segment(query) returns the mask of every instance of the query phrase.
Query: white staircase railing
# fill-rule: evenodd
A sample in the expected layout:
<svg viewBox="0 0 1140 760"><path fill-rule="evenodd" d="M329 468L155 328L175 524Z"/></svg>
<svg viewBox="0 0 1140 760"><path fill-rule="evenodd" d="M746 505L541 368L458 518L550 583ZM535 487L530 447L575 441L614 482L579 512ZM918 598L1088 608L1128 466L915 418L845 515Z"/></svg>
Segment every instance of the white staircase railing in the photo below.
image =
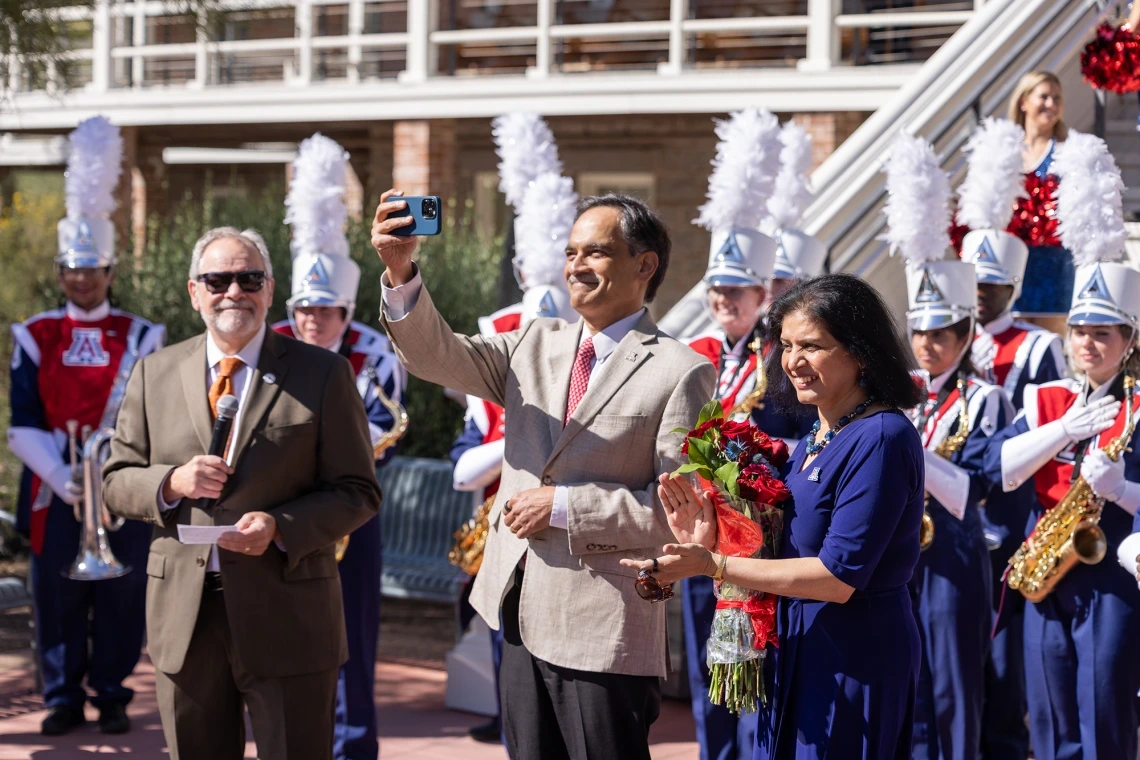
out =
<svg viewBox="0 0 1140 760"><path fill-rule="evenodd" d="M1104 0L989 0L914 76L888 103L872 114L812 175L818 197L804 214L803 230L820 238L829 248L829 270L856 273L873 283L900 318L907 305L903 263L889 256L883 242L885 183L881 171L890 142L901 129L930 139L956 185L962 178L965 164L962 149L980 116L1004 115L1008 100L1021 75L1035 69L1059 69L1073 61L1104 12ZM709 325L703 287L699 284L661 320L663 329L681 337L695 334Z"/></svg>

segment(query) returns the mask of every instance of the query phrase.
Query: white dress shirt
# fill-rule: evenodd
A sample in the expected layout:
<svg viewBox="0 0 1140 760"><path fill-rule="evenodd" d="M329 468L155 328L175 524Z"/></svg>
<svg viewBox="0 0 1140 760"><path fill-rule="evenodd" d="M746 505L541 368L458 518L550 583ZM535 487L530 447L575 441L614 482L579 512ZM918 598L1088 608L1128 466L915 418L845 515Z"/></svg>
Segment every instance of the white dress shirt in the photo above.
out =
<svg viewBox="0 0 1140 760"><path fill-rule="evenodd" d="M235 395L238 399L238 408L233 422L231 441L237 439L242 423L246 403L252 383L250 381L253 370L257 366L268 326L263 324L258 332L235 356L242 362L242 366L235 372L231 379ZM207 371L207 388L212 387L219 374L221 360L230 356L219 347L211 334L207 333L206 345ZM206 572L220 572L216 545L212 545ZM164 511L177 508L182 499L169 504L163 499L162 492L165 482L159 490L158 501L160 510ZM226 461L232 468L236 453L232 446L226 457Z"/></svg>
<svg viewBox="0 0 1140 760"><path fill-rule="evenodd" d="M597 333L592 333L589 327L584 325L580 336L579 347L588 338L592 338L595 356L592 362L585 398L602 373L604 365L622 339L635 327L647 310L643 307L632 314L619 320ZM403 285L393 288L389 286L386 273L381 277L383 306L389 321L400 321L416 306L422 286L422 280L417 266L414 277ZM563 529L568 528L568 486L556 486L549 522L551 527ZM570 377L565 377L564 382L569 385Z"/></svg>

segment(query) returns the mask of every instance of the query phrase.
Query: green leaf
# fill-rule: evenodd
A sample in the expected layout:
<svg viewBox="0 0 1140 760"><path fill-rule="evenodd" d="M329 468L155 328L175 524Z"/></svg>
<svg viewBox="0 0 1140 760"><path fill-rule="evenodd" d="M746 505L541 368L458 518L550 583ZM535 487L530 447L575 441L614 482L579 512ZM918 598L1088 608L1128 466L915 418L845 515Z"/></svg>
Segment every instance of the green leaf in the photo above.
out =
<svg viewBox="0 0 1140 760"><path fill-rule="evenodd" d="M675 434L679 433L683 434L687 434L691 431L687 428L683 427L677 427L668 432L671 434Z"/></svg>
<svg viewBox="0 0 1140 760"><path fill-rule="evenodd" d="M689 437L689 457L691 461L703 464L711 469L715 470L721 458L715 446L712 442L699 438Z"/></svg>
<svg viewBox="0 0 1140 760"><path fill-rule="evenodd" d="M706 404L700 411L698 419L698 427L708 421L714 419L723 419L724 415L723 406L719 400L713 399Z"/></svg>
<svg viewBox="0 0 1140 760"><path fill-rule="evenodd" d="M704 468L704 465L691 462L682 465L671 474L678 475L687 474L698 470Z"/></svg>
<svg viewBox="0 0 1140 760"><path fill-rule="evenodd" d="M738 464L734 462L730 462L716 469L715 474L716 478L724 483L726 489L731 494L735 496L739 496L739 491L738 480L740 473L740 469Z"/></svg>

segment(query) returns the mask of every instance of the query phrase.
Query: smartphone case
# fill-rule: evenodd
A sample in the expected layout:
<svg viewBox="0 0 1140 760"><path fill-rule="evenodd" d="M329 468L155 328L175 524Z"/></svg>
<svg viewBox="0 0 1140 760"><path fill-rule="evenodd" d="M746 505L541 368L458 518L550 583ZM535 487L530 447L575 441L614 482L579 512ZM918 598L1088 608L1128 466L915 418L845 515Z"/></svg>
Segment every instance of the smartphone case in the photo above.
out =
<svg viewBox="0 0 1140 760"><path fill-rule="evenodd" d="M408 203L405 208L391 213L390 218L410 216L414 219L412 224L394 230L392 234L402 236L424 236L440 234L441 228L442 206L439 196L410 196L402 198ZM436 214L434 218L425 218L423 214L423 201L426 199L434 200L436 208Z"/></svg>

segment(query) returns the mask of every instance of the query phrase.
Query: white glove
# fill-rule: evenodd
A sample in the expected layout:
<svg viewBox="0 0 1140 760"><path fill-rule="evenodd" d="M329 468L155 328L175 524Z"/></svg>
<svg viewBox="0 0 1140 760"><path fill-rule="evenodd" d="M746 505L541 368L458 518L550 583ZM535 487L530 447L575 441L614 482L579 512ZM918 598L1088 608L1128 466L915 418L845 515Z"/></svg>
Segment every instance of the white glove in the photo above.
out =
<svg viewBox="0 0 1140 760"><path fill-rule="evenodd" d="M453 471L453 488L460 491L474 491L482 489L494 482L501 474L505 451L505 438L473 447L462 454L457 461Z"/></svg>
<svg viewBox="0 0 1140 760"><path fill-rule="evenodd" d="M1133 533L1126 538L1119 544L1117 554L1118 562L1127 572L1138 580L1138 585L1140 585L1140 576L1138 576L1138 558L1140 558L1140 533Z"/></svg>
<svg viewBox="0 0 1140 760"><path fill-rule="evenodd" d="M963 520L969 492L970 483L969 474L961 468L935 453L924 449L925 471L925 487L927 492L959 520Z"/></svg>
<svg viewBox="0 0 1140 760"><path fill-rule="evenodd" d="M1060 420L1067 436L1073 442L1088 439L1110 428L1120 411L1121 403L1111 396L1105 396L1085 406L1073 406L1064 414Z"/></svg>
<svg viewBox="0 0 1140 760"><path fill-rule="evenodd" d="M48 486L57 497L69 505L75 505L81 497L81 490L71 481L71 466L64 464L54 469L46 481Z"/></svg>
<svg viewBox="0 0 1140 760"><path fill-rule="evenodd" d="M1100 449L1088 451L1083 461L1080 473L1096 495L1108 501L1115 503L1127 512L1134 515L1140 505L1140 484L1131 483L1126 479L1124 458L1114 462Z"/></svg>

